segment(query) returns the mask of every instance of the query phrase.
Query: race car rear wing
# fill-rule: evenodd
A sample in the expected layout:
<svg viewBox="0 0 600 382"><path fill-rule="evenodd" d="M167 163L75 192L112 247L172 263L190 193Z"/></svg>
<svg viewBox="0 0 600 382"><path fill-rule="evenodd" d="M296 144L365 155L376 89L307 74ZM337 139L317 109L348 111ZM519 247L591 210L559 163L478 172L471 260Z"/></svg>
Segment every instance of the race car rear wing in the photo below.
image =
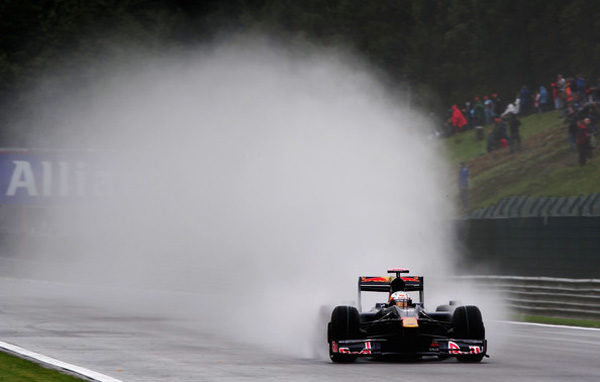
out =
<svg viewBox="0 0 600 382"><path fill-rule="evenodd" d="M389 277L367 276L360 276L358 280L359 291L386 292L390 292L390 286L391 282L395 277Z"/></svg>
<svg viewBox="0 0 600 382"><path fill-rule="evenodd" d="M423 276L409 276L391 277L369 276L359 276L358 283L359 291L387 292L404 291L423 291Z"/></svg>
<svg viewBox="0 0 600 382"><path fill-rule="evenodd" d="M358 281L358 303L359 311L362 311L361 298L361 292L365 291L376 292L385 292L390 293L398 291L419 291L419 295L420 303L424 305L423 276L401 276L400 273L407 273L409 270L401 269L390 269L387 273L396 273L396 277L374 276L359 276Z"/></svg>

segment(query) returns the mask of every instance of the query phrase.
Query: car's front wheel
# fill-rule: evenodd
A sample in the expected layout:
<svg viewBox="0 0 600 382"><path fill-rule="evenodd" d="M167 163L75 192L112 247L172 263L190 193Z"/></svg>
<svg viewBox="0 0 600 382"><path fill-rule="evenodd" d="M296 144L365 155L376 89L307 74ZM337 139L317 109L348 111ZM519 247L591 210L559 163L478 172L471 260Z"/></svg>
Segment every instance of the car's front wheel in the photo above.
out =
<svg viewBox="0 0 600 382"><path fill-rule="evenodd" d="M485 330L481 313L478 307L474 306L460 306L455 309L453 316L453 326L455 338L466 339L485 339ZM476 363L481 361L485 355L485 353L479 354L458 355L456 358L459 362L472 363Z"/></svg>
<svg viewBox="0 0 600 382"><path fill-rule="evenodd" d="M329 355L331 360L336 363L348 363L356 360L356 356L354 355L340 353L338 340L357 339L361 338L360 329L360 314L356 308L348 306L337 306L332 313L331 320L328 325L328 331Z"/></svg>

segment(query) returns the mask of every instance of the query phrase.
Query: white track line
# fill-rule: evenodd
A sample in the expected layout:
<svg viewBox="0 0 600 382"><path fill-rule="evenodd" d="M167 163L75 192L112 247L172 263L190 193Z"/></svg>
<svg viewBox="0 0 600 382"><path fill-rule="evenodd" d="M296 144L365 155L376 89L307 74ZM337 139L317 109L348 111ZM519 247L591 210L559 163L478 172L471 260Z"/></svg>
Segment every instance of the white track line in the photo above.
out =
<svg viewBox="0 0 600 382"><path fill-rule="evenodd" d="M26 358L44 366L60 370L64 370L92 381L103 382L123 382L119 380L75 365L66 363L44 355L27 350L17 346L0 341L0 349L3 349L18 356Z"/></svg>
<svg viewBox="0 0 600 382"><path fill-rule="evenodd" d="M600 328L583 327L562 325L551 324L535 323L531 322L509 321L502 321L500 322L516 325L524 325L535 326L544 327L555 328L572 329L581 330L596 331L600 331Z"/></svg>

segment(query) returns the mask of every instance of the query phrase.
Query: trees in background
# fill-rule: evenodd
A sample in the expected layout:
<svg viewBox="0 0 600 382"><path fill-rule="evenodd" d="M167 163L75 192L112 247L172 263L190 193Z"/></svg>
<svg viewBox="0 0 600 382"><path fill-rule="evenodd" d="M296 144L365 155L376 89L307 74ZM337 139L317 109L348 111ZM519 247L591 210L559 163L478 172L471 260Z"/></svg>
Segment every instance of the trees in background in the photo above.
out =
<svg viewBox="0 0 600 382"><path fill-rule="evenodd" d="M417 102L430 107L456 103L460 103L477 95L497 93L510 100L524 83L532 87L551 81L558 73L570 75L580 72L595 78L599 75L600 49L600 2L581 0L461 0L451 1L429 0L304 0L214 0L210 1L176 0L3 0L0 5L0 123L7 126L12 111L20 106L22 94L47 72L88 65L98 59L134 47L161 55L165 46L186 46L208 41L224 34L253 30L276 34L281 39L302 37L317 43L348 46L357 51L386 74L390 87L398 86L410 81ZM86 83L83 75L69 79L75 83ZM91 65L88 75L103 68ZM113 43L127 40L126 45Z"/></svg>

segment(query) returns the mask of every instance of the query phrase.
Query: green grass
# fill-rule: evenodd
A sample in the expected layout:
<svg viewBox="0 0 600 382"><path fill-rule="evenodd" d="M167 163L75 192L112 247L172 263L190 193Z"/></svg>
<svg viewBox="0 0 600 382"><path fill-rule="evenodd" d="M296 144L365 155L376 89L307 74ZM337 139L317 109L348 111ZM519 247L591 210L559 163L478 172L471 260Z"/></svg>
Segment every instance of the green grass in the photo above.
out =
<svg viewBox="0 0 600 382"><path fill-rule="evenodd" d="M500 184L494 191L482 196L477 202L477 207L486 207L506 197L513 196L530 196L535 197L544 196L549 197L586 195L600 191L600 165L596 162L591 162L583 167L575 166L567 167L554 167L550 165L545 169L538 169L538 175L522 176L515 175L510 179ZM476 187L484 185L502 173L511 175L516 172L514 166L505 166L507 167L489 171L489 174L483 174L473 180L472 187ZM533 167L532 171L537 170Z"/></svg>
<svg viewBox="0 0 600 382"><path fill-rule="evenodd" d="M485 154L487 153L485 140L481 141L477 141L475 135L475 131L466 131L466 132L455 135L446 139L445 142L446 149L452 163L456 164Z"/></svg>
<svg viewBox="0 0 600 382"><path fill-rule="evenodd" d="M544 113L531 115L526 117L521 120L522 124L520 132L523 139L527 139L548 129L555 126L562 125L564 120L563 118L559 118L560 112L556 111L553 111ZM565 134L565 142L566 140L566 132Z"/></svg>
<svg viewBox="0 0 600 382"><path fill-rule="evenodd" d="M595 320L577 319L570 318L550 317L531 315L516 315L515 320L527 322L539 323L559 325L574 326L587 327L600 328L600 321Z"/></svg>
<svg viewBox="0 0 600 382"><path fill-rule="evenodd" d="M35 363L13 356L3 352L0 352L0 382L79 382L82 380L69 375L63 374L55 370L44 368Z"/></svg>

